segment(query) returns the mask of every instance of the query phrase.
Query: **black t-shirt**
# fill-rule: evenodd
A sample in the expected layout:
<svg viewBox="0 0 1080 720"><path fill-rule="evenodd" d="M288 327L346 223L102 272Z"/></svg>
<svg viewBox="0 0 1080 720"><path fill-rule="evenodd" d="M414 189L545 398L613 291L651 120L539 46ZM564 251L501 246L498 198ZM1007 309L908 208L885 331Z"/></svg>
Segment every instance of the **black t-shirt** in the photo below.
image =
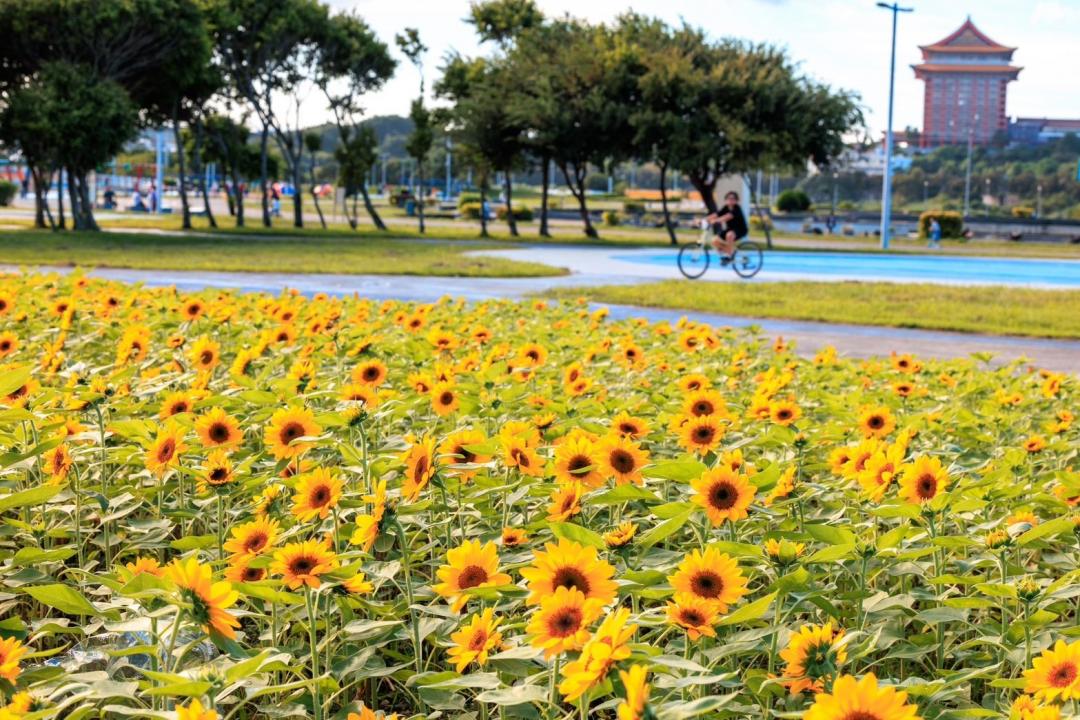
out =
<svg viewBox="0 0 1080 720"><path fill-rule="evenodd" d="M734 232L737 239L745 237L748 233L748 226L744 215L740 206L736 204L733 209L725 204L716 212L720 216L731 213L732 217L726 224L726 229ZM721 223L714 223L714 230L718 235L723 228Z"/></svg>

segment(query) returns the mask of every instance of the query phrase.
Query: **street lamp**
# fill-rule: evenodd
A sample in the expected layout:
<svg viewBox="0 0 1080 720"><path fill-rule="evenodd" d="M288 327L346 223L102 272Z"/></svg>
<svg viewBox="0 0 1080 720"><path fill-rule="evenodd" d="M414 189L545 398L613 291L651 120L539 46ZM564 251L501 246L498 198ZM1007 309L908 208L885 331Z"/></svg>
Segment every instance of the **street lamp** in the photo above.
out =
<svg viewBox="0 0 1080 720"><path fill-rule="evenodd" d="M924 207L928 202L928 181L924 179L923 184L923 201Z"/></svg>
<svg viewBox="0 0 1080 720"><path fill-rule="evenodd" d="M878 2L877 6L892 11L892 34L890 64L889 95L886 139L885 146L885 161L882 204L881 233L881 249L889 249L889 228L891 220L891 173L893 109L895 68L897 15L901 12L913 12L913 8L905 8L896 3L889 4L884 2Z"/></svg>
<svg viewBox="0 0 1080 720"><path fill-rule="evenodd" d="M965 219L969 214L970 208L970 190L972 161L974 125L978 122L979 114L976 112L968 116L968 128L967 151L965 178L964 215ZM963 108L963 101L959 101L959 105Z"/></svg>
<svg viewBox="0 0 1080 720"><path fill-rule="evenodd" d="M1037 187L1037 194L1036 217L1037 219L1041 219L1042 201L1042 192L1043 188L1040 183Z"/></svg>
<svg viewBox="0 0 1080 720"><path fill-rule="evenodd" d="M988 219L990 215L990 204L987 199L990 199L991 189L991 180L988 176L985 180L985 191L984 196L985 214Z"/></svg>

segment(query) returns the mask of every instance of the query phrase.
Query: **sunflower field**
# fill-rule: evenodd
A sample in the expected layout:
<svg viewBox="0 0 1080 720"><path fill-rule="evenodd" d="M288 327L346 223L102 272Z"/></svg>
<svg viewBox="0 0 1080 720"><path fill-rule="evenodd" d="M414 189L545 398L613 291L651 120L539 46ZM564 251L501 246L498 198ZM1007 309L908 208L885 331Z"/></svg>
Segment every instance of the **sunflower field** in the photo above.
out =
<svg viewBox="0 0 1080 720"><path fill-rule="evenodd" d="M1080 475L1077 378L977 357L940 363L898 353L875 360L845 360L829 349L805 358L783 340L687 322L617 321L580 303L442 301L427 305L345 298L150 289L72 276L0 276L0 720L46 718L278 719L493 718L910 720L944 718L1044 720L1075 716L1080 698Z"/></svg>

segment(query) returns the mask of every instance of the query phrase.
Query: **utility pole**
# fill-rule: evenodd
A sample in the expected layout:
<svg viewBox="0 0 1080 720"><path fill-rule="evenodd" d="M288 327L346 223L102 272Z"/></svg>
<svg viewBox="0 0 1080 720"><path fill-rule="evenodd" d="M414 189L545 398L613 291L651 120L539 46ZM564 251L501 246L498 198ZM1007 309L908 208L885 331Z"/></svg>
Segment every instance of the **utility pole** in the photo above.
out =
<svg viewBox="0 0 1080 720"><path fill-rule="evenodd" d="M928 202L928 181L924 179L923 184L923 199L924 209L926 209L925 206Z"/></svg>
<svg viewBox="0 0 1080 720"><path fill-rule="evenodd" d="M1043 189L1040 183L1037 187L1037 199L1036 212L1035 216L1037 219L1041 219L1042 213L1042 191Z"/></svg>
<svg viewBox="0 0 1080 720"><path fill-rule="evenodd" d="M970 191L972 164L974 123L978 121L978 112L969 117L968 130L967 151L965 176L964 215L965 220L970 212Z"/></svg>
<svg viewBox="0 0 1080 720"><path fill-rule="evenodd" d="M445 142L446 155L445 164L445 171L446 175L445 186L445 200L450 200L452 189L452 145L449 136L447 136Z"/></svg>
<svg viewBox="0 0 1080 720"><path fill-rule="evenodd" d="M889 236L891 220L891 171L893 136L892 124L893 118L897 17L900 12L913 12L913 8L904 8L895 3L890 4L878 1L877 6L892 11L892 33L890 63L889 90L887 125L885 144L885 161L882 203L881 234L881 249L889 249Z"/></svg>

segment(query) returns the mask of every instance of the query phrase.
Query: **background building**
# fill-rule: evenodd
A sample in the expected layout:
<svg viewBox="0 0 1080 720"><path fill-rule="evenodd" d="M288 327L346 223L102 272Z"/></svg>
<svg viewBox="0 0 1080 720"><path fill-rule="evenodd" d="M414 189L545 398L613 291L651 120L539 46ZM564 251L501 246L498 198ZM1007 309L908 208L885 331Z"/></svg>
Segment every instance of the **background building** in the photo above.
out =
<svg viewBox="0 0 1080 720"><path fill-rule="evenodd" d="M1019 117L1009 123L1009 143L1023 145L1037 145L1059 139L1071 134L1080 136L1080 119L1023 118Z"/></svg>
<svg viewBox="0 0 1080 720"><path fill-rule="evenodd" d="M916 77L925 82L923 131L919 143L923 147L968 143L969 133L974 144L987 144L997 132L1007 133L1006 100L1007 83L1017 78L1021 68L1010 64L1016 48L1000 45L981 32L968 18L956 31L936 43L920 46L924 62L912 66Z"/></svg>

